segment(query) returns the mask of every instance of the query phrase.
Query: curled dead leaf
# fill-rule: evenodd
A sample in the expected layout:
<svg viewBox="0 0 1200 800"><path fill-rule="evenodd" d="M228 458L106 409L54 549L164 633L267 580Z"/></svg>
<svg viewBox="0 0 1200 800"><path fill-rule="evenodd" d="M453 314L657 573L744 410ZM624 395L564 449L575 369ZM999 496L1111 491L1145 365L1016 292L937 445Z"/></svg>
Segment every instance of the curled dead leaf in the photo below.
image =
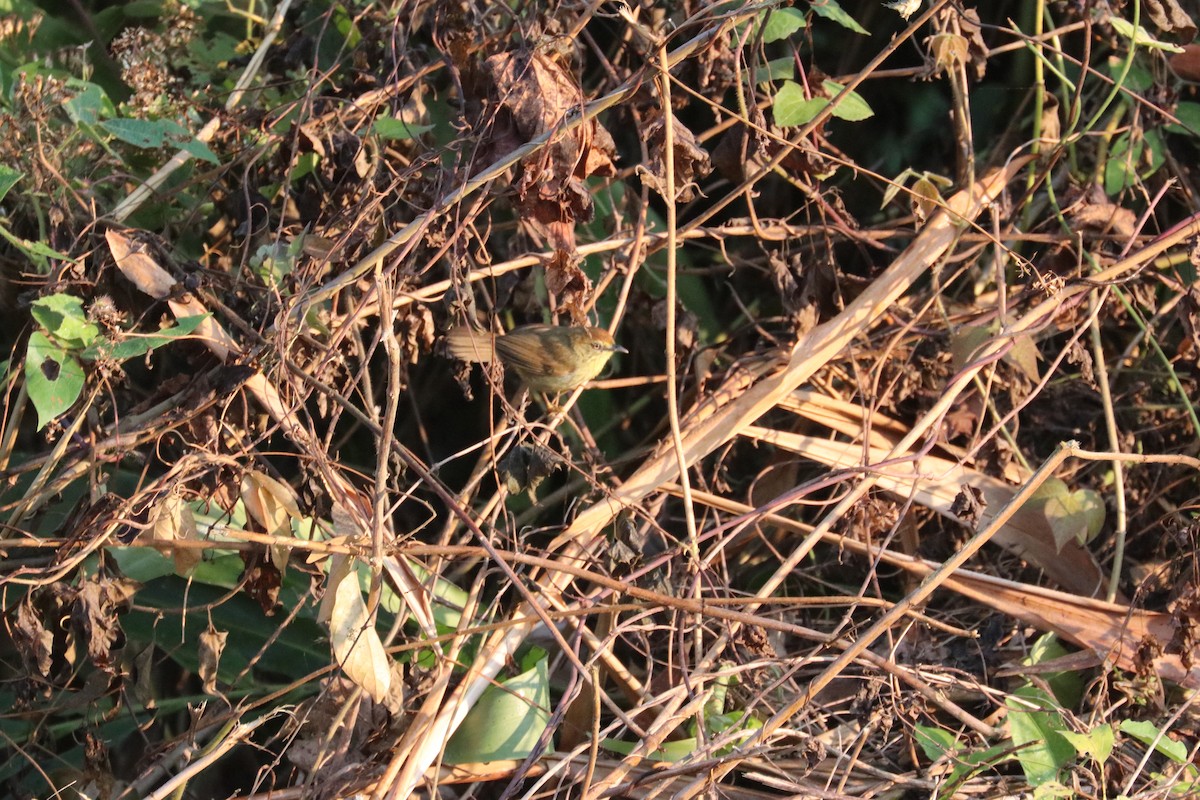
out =
<svg viewBox="0 0 1200 800"><path fill-rule="evenodd" d="M148 530L149 538L156 542L199 541L198 531L192 510L180 496L172 492L158 506L158 512L153 523ZM173 557L176 573L181 576L185 575L202 560L201 551L190 548L171 548L163 552ZM138 538L144 538L147 532L140 533Z"/></svg>
<svg viewBox="0 0 1200 800"><path fill-rule="evenodd" d="M322 615L327 614L332 649L336 659L346 675L379 703L387 699L391 686L391 666L363 597L354 566L354 557L338 554L331 561L328 586L322 605Z"/></svg>
<svg viewBox="0 0 1200 800"><path fill-rule="evenodd" d="M216 684L220 659L226 644L228 632L215 630L210 623L209 627L199 635L198 653L199 665L198 672L203 682L203 689L208 695L219 695Z"/></svg>
<svg viewBox="0 0 1200 800"><path fill-rule="evenodd" d="M708 152L702 148L693 133L676 118L672 117L674 176L673 196L676 202L685 203L697 197L700 193L696 182L712 172L712 163ZM661 195L667 196L665 167L666 127L663 117L659 116L647 127L646 138L650 145L651 169L640 169L642 179Z"/></svg>
<svg viewBox="0 0 1200 800"><path fill-rule="evenodd" d="M46 628L28 597L18 605L12 631L13 641L20 653L27 670L42 676L48 676L51 668L54 639L53 634Z"/></svg>
<svg viewBox="0 0 1200 800"><path fill-rule="evenodd" d="M241 497L250 517L262 527L266 533L282 541L270 546L271 563L282 572L286 569L290 548L285 541L293 538L291 522L302 518L296 497L291 487L257 470L249 470L243 477L241 485Z"/></svg>
<svg viewBox="0 0 1200 800"><path fill-rule="evenodd" d="M252 550L241 553L246 567L239 578L248 594L257 602L266 615L271 615L278 600L278 596L282 582L282 576L279 570L266 558L263 550Z"/></svg>
<svg viewBox="0 0 1200 800"><path fill-rule="evenodd" d="M1145 0L1144 7L1151 20L1159 29L1179 36L1182 41L1190 41L1196 38L1197 32L1197 25L1187 12L1182 8L1176 0Z"/></svg>
<svg viewBox="0 0 1200 800"><path fill-rule="evenodd" d="M131 580L98 575L86 581L76 590L71 614L73 626L79 641L85 642L89 658L98 668L111 673L119 659L115 652L124 646L125 637L117 618L117 614L126 610L139 585Z"/></svg>
<svg viewBox="0 0 1200 800"><path fill-rule="evenodd" d="M982 35L982 28L978 12L973 9L962 10L956 9L939 14L934 20L934 25L938 32L924 40L929 51L926 61L926 73L930 78L945 72L953 73L961 67L970 67L976 80L982 80L985 74L989 49Z"/></svg>

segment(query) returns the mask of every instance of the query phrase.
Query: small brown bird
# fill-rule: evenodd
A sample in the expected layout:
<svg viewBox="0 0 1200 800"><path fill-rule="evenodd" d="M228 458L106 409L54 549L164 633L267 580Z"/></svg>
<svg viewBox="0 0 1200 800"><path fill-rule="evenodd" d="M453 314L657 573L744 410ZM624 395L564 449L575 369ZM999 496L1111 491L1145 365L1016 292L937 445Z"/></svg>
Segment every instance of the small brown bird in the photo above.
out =
<svg viewBox="0 0 1200 800"><path fill-rule="evenodd" d="M468 362L490 363L497 357L507 367L513 369L531 391L549 394L570 392L598 375L615 352L626 353L626 349L616 344L608 331L597 327L536 325L518 327L506 334L498 336L466 327L457 327L447 332L446 339L449 351L455 357Z"/></svg>

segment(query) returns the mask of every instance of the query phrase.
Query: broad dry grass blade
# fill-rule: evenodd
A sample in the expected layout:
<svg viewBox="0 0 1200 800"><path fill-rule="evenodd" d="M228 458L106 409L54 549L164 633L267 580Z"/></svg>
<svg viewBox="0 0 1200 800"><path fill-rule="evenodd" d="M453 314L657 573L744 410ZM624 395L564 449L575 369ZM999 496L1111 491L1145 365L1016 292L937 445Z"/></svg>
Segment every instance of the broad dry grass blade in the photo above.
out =
<svg viewBox="0 0 1200 800"><path fill-rule="evenodd" d="M934 454L894 453L898 438L888 432L898 429L900 424L876 412L871 414L870 442L864 456L863 436L866 411L857 405L798 391L787 404L792 411L851 437L849 442L748 425L743 435L779 447L836 469L860 467L871 474L878 487L915 502L973 529L987 524L998 509L1012 499L1016 489L1003 481L978 471L953 459ZM1038 509L1025 506L991 540L1042 569L1061 586L1086 597L1096 596L1106 586L1106 577L1088 551L1076 541L1066 542L1059 550L1048 520ZM978 489L985 503L976 525L958 517L951 509L960 491L967 486Z"/></svg>

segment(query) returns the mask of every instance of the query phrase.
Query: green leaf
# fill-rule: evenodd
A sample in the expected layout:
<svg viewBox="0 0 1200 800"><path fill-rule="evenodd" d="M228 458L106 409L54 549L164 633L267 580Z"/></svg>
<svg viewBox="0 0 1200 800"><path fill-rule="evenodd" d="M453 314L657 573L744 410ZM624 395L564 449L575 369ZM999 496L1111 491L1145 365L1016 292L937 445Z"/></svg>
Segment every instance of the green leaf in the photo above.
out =
<svg viewBox="0 0 1200 800"><path fill-rule="evenodd" d="M1181 101L1177 106L1174 112L1175 117L1179 119L1180 124L1170 124L1165 127L1169 132L1183 134L1200 135L1200 103L1188 101Z"/></svg>
<svg viewBox="0 0 1200 800"><path fill-rule="evenodd" d="M267 285L278 290L282 289L285 278L292 273L297 261L289 246L283 242L277 241L261 245L248 262L250 267Z"/></svg>
<svg viewBox="0 0 1200 800"><path fill-rule="evenodd" d="M1036 787L1033 794L1033 800L1057 800L1060 798L1076 798L1077 795L1074 789L1065 785L1058 781L1050 781Z"/></svg>
<svg viewBox="0 0 1200 800"><path fill-rule="evenodd" d="M951 335L950 346L952 367L957 373L973 362L980 349L992 338L993 326L973 325L965 325L954 331Z"/></svg>
<svg viewBox="0 0 1200 800"><path fill-rule="evenodd" d="M839 101L831 113L834 117L848 121L861 121L873 116L874 112L862 96L852 91ZM832 80L825 80L822 85L830 97L836 97L846 87Z"/></svg>
<svg viewBox="0 0 1200 800"><path fill-rule="evenodd" d="M405 563L414 572L421 584L427 587L431 595L434 618L435 622L439 629L448 632L456 630L460 627L462 616L461 609L469 606L469 595L456 584L427 570L418 560L406 559Z"/></svg>
<svg viewBox="0 0 1200 800"><path fill-rule="evenodd" d="M95 126L102 116L113 112L113 105L102 88L95 84L84 81L77 81L72 88L77 87L81 90L63 103L63 107L69 119L77 125Z"/></svg>
<svg viewBox="0 0 1200 800"><path fill-rule="evenodd" d="M916 725L915 738L927 758L932 762L948 756L954 766L942 787L945 792L944 796L953 796L958 785L983 769L1011 758L1010 749L1007 744L993 746L980 751L963 751L953 733L944 729L921 725Z"/></svg>
<svg viewBox="0 0 1200 800"><path fill-rule="evenodd" d="M194 137L189 140L177 143L180 148L190 154L198 160L214 164L220 164L219 159L207 145L207 144Z"/></svg>
<svg viewBox="0 0 1200 800"><path fill-rule="evenodd" d="M1020 334L1011 338L1012 346L1004 356L1004 361L1014 366L1023 374L1032 381L1036 382L1040 380L1038 365L1039 353L1032 336L1027 334Z"/></svg>
<svg viewBox="0 0 1200 800"><path fill-rule="evenodd" d="M788 80L781 86L774 99L773 110L776 123L784 127L797 126L808 123L830 104L830 97L834 97L843 90L844 86L828 79L822 84L829 97L822 97L806 98L803 88L793 81ZM855 92L851 92L841 100L831 113L835 117L848 121L859 121L872 117L874 112L862 97Z"/></svg>
<svg viewBox="0 0 1200 800"><path fill-rule="evenodd" d="M280 602L301 608L296 618L281 628L278 618L265 615L256 602L243 592L230 595L228 589L202 583L195 576L209 562L202 562L188 581L173 575L148 582L137 592L137 607L122 618L121 625L130 640L140 645L156 644L177 663L194 672L198 667L197 638L210 621L219 630L229 631L229 637L219 665L219 680L230 682L246 667L255 667L239 686L249 688L259 683L259 672L292 680L328 666L330 661L329 645L324 633L315 621L313 604L295 591L287 577L281 590ZM238 585L238 573L246 568L239 556L229 557L234 563L233 585ZM180 614L180 598L186 596L189 602L185 613ZM304 579L297 576L296 587Z"/></svg>
<svg viewBox="0 0 1200 800"><path fill-rule="evenodd" d="M5 165L0 164L0 200L2 200L13 187L24 177L24 173Z"/></svg>
<svg viewBox="0 0 1200 800"><path fill-rule="evenodd" d="M123 575L140 583L144 583L174 574L175 570L174 560L156 549L149 547L123 547L110 549L109 555L114 558Z"/></svg>
<svg viewBox="0 0 1200 800"><path fill-rule="evenodd" d="M528 671L485 690L483 694L446 745L444 763L451 764L516 759L523 759L529 755L548 725L550 697L547 660L544 656Z"/></svg>
<svg viewBox="0 0 1200 800"><path fill-rule="evenodd" d="M1064 481L1051 477L1035 492L1029 503L1039 504L1050 526L1059 550L1072 540L1084 545L1096 536L1103 527L1106 512L1102 498L1095 491L1083 489L1072 492Z"/></svg>
<svg viewBox="0 0 1200 800"><path fill-rule="evenodd" d="M52 341L42 331L36 331L30 335L26 353L25 375L28 394L38 413L38 430L43 429L49 422L68 410L76 401L81 394L85 381L84 371L76 358Z"/></svg>
<svg viewBox="0 0 1200 800"><path fill-rule="evenodd" d="M362 39L362 35L354 19L344 6L339 4L334 8L334 23L336 28L344 37L346 49L353 50L358 46Z"/></svg>
<svg viewBox="0 0 1200 800"><path fill-rule="evenodd" d="M165 119L155 120L120 118L100 123L99 127L120 140L139 148L156 149L172 144L180 144L192 138L187 130L177 122Z"/></svg>
<svg viewBox="0 0 1200 800"><path fill-rule="evenodd" d="M1123 80L1121 86L1126 92L1141 93L1149 91L1157 82L1155 74L1142 63L1136 60L1126 68L1124 56L1112 55L1107 60L1104 66L1108 74L1114 81Z"/></svg>
<svg viewBox="0 0 1200 800"><path fill-rule="evenodd" d="M1070 731L1062 731L1061 734L1073 745L1077 752L1089 755L1099 764L1106 763L1114 748L1115 736L1113 727L1108 724L1101 724L1094 729L1086 733L1078 733Z"/></svg>
<svg viewBox="0 0 1200 800"><path fill-rule="evenodd" d="M1042 676L1049 686L1058 705L1073 709L1079 703L1083 693L1083 683L1078 672L1072 671L1048 672ZM1029 655L1022 663L1028 665L1041 665L1068 656L1070 653L1055 634L1046 634L1039 637L1034 643Z"/></svg>
<svg viewBox="0 0 1200 800"><path fill-rule="evenodd" d="M647 755L648 760L672 763L680 761L694 754L699 744L698 739L694 737L687 738L666 742L657 749ZM636 743L606 738L601 741L601 746L605 749L623 755L630 755L637 746Z"/></svg>
<svg viewBox="0 0 1200 800"><path fill-rule="evenodd" d="M242 574L245 569L245 563L239 554L218 550L213 558L207 558L195 567L189 577L193 581L211 586L230 589L238 585Z"/></svg>
<svg viewBox="0 0 1200 800"><path fill-rule="evenodd" d="M812 0L809 5L817 15L835 22L856 33L864 35L870 35L868 31L859 24L847 13L841 7L835 0Z"/></svg>
<svg viewBox="0 0 1200 800"><path fill-rule="evenodd" d="M1130 40L1134 45L1151 49L1159 49L1174 53L1181 53L1185 52L1183 47L1157 40L1145 29L1141 25L1135 27L1132 23L1114 15L1108 19L1114 30L1120 35Z"/></svg>
<svg viewBox="0 0 1200 800"><path fill-rule="evenodd" d="M238 56L239 40L224 32L217 32L206 38L196 37L189 42L188 49L188 55L196 64L209 70L214 70L222 67L224 63L234 59Z"/></svg>
<svg viewBox="0 0 1200 800"><path fill-rule="evenodd" d="M294 184L315 171L321 160L320 154L314 152L308 152L300 155L296 158L295 167L289 175L289 180Z"/></svg>
<svg viewBox="0 0 1200 800"><path fill-rule="evenodd" d="M120 362L143 355L155 349L192 334L210 315L205 314L181 318L176 326L162 330L155 334L144 335L134 334L117 342L106 339L100 341L87 348L81 355L84 360L93 361L103 358Z"/></svg>
<svg viewBox="0 0 1200 800"><path fill-rule="evenodd" d="M1129 133L1123 133L1114 142L1109 151L1108 157L1104 165L1104 188L1106 195L1115 196L1133 184L1136 179L1136 161L1140 153L1140 147L1135 147L1131 154L1130 149L1130 138Z"/></svg>
<svg viewBox="0 0 1200 800"><path fill-rule="evenodd" d="M763 43L770 43L786 39L798 30L807 26L806 16L800 11L794 8L780 8L770 11L761 12L760 18L767 15L767 20L762 33Z"/></svg>
<svg viewBox="0 0 1200 800"><path fill-rule="evenodd" d="M762 719L743 710L735 710L724 713L705 716L705 724L710 734L723 734L732 731L742 732L746 738L753 732L759 730L763 727ZM736 743L732 742L715 753L718 757L730 754L736 749Z"/></svg>
<svg viewBox="0 0 1200 800"><path fill-rule="evenodd" d="M422 124L409 124L402 120L389 116L380 116L373 122L372 131L380 137L386 140L409 140L433 129L434 125Z"/></svg>
<svg viewBox="0 0 1200 800"><path fill-rule="evenodd" d="M1032 686L1025 686L1015 690L1006 703L1009 709L1009 725L1013 744L1017 747L1016 756L1030 785L1037 786L1057 779L1061 770L1076 754L1073 746L1060 733L1067 728L1056 703L1043 689Z"/></svg>
<svg viewBox="0 0 1200 800"><path fill-rule="evenodd" d="M914 738L928 759L935 761L944 756L954 754L958 749L958 742L953 733L945 729L917 724L914 731Z"/></svg>
<svg viewBox="0 0 1200 800"><path fill-rule="evenodd" d="M829 101L825 98L806 98L802 87L793 81L787 80L775 95L773 106L774 121L781 126L788 127L804 125L810 121L828 105Z"/></svg>
<svg viewBox="0 0 1200 800"><path fill-rule="evenodd" d="M759 84L775 81L791 80L795 74L795 60L791 56L769 60L765 65L760 65L755 72L755 78Z"/></svg>
<svg viewBox="0 0 1200 800"><path fill-rule="evenodd" d="M32 262L40 268L46 268L46 259L54 259L69 262L75 261L70 256L54 249L41 242L28 240L13 234L0 224L0 235L29 258Z"/></svg>
<svg viewBox="0 0 1200 800"><path fill-rule="evenodd" d="M209 147L191 134L185 127L173 120L152 120L120 119L101 122L101 128L127 144L131 144L136 148L144 148L154 150L170 146L184 150L194 158L214 164L221 163Z"/></svg>
<svg viewBox="0 0 1200 800"><path fill-rule="evenodd" d="M1119 727L1121 731L1148 746L1153 746L1156 751L1177 763L1184 764L1189 762L1187 745L1172 739L1165 735L1160 735L1160 729L1148 721L1135 721L1126 719L1120 722Z"/></svg>
<svg viewBox="0 0 1200 800"><path fill-rule="evenodd" d="M1117 138L1110 149L1104 172L1104 186L1106 194L1114 196L1154 174L1166 160L1161 135L1156 129L1145 130L1142 136L1133 139L1129 133L1124 133Z"/></svg>
<svg viewBox="0 0 1200 800"><path fill-rule="evenodd" d="M99 334L99 327L87 320L81 299L68 294L60 293L38 299L31 304L31 315L55 340L58 344L71 349L77 349L86 347L93 343Z"/></svg>

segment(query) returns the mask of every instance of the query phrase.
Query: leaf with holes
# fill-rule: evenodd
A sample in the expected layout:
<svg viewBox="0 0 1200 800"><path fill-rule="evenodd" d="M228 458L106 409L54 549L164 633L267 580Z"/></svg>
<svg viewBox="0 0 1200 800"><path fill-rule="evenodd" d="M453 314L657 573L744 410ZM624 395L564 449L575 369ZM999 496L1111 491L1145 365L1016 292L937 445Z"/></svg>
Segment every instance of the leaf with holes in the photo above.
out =
<svg viewBox="0 0 1200 800"><path fill-rule="evenodd" d="M43 332L37 331L30 335L26 353L25 372L27 391L38 413L38 430L42 429L52 420L67 411L79 398L85 382L85 376L82 366L74 356L55 343Z"/></svg>

